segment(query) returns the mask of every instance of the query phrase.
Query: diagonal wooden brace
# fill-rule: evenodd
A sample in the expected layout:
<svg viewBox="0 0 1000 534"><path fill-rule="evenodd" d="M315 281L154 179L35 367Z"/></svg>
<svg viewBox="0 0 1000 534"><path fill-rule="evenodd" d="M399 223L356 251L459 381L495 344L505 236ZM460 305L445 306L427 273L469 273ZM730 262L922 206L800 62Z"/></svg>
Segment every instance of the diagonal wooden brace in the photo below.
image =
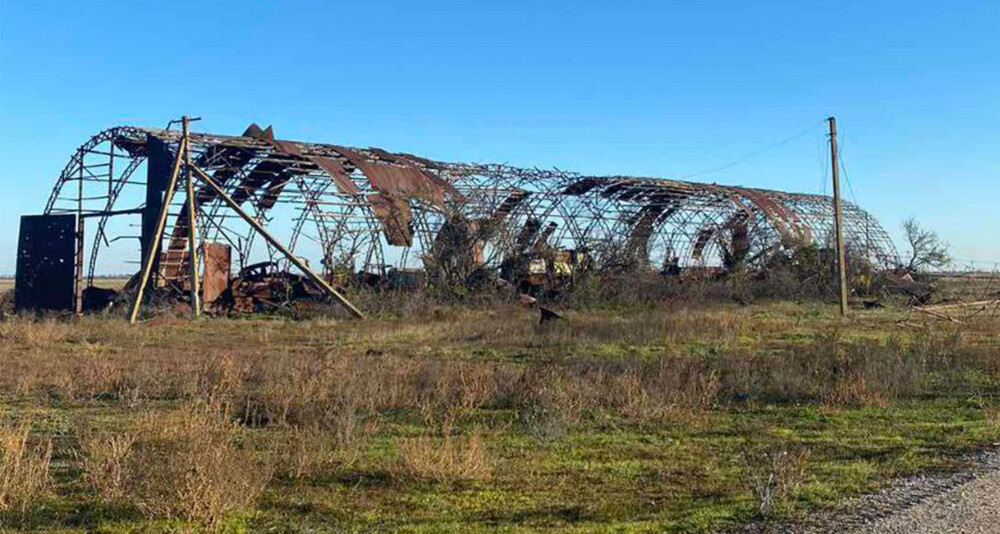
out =
<svg viewBox="0 0 1000 534"><path fill-rule="evenodd" d="M187 150L186 138L180 143L171 175L165 195L155 231L149 243L147 256L144 260L142 274L130 315L129 322L134 325L138 317L146 287L148 283L156 256L160 253L160 245L171 202L176 189L181 166L182 159Z"/></svg>
<svg viewBox="0 0 1000 534"><path fill-rule="evenodd" d="M234 200L203 171L198 166L192 166L192 169L200 180L210 187L222 200L270 244L278 250L293 264L315 283L338 301L353 315L358 318L365 318L364 314L360 311L348 300L321 277L314 272L274 237L252 217L242 209L238 203Z"/></svg>

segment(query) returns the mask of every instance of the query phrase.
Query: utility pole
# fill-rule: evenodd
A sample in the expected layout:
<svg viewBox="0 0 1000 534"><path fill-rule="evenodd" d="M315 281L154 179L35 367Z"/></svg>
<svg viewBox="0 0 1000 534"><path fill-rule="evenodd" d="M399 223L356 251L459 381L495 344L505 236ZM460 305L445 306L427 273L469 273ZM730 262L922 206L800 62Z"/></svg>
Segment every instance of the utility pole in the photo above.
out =
<svg viewBox="0 0 1000 534"><path fill-rule="evenodd" d="M839 279L840 299L840 311L842 316L846 316L848 311L848 290L842 224L841 201L840 194L836 120L834 116L828 117L831 155L833 190L837 259Z"/></svg>

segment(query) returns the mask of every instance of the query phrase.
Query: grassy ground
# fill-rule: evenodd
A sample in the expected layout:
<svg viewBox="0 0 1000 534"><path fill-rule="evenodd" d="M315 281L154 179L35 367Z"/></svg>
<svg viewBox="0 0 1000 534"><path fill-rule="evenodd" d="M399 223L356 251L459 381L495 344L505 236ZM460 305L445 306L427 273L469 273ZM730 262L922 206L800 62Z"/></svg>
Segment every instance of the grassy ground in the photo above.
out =
<svg viewBox="0 0 1000 534"><path fill-rule="evenodd" d="M0 413L7 436L31 422L23 456L43 462L50 442L52 482L32 499L12 500L0 519L5 528L51 532L161 532L187 528L279 532L360 531L450 532L454 531L697 532L738 528L745 523L788 520L874 488L889 478L927 469L951 469L962 453L1000 440L1000 319L980 318L967 325L930 321L893 310L859 310L843 321L828 304L773 303L744 306L721 304L569 312L569 320L538 326L537 312L509 304L493 309L424 308L404 315L363 321L254 319L158 320L133 328L119 320L39 321L16 319L0 323Z"/></svg>

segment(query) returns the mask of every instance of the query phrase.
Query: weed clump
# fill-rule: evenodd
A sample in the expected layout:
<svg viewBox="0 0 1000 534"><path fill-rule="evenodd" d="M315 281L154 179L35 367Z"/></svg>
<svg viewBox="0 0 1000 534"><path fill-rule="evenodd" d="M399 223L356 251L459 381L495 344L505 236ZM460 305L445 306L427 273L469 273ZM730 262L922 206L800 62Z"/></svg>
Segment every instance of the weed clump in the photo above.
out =
<svg viewBox="0 0 1000 534"><path fill-rule="evenodd" d="M805 480L808 451L804 449L790 450L773 448L744 451L741 456L741 462L744 466L742 473L743 482L754 497L756 515L762 518L771 518L785 508L789 499Z"/></svg>
<svg viewBox="0 0 1000 534"><path fill-rule="evenodd" d="M194 405L164 413L150 413L140 420L135 430L128 433L88 437L81 442L85 477L104 501L136 507L149 517L180 519L213 531L229 519L252 511L273 471L243 440L241 429L216 405Z"/></svg>
<svg viewBox="0 0 1000 534"><path fill-rule="evenodd" d="M0 518L6 515L22 515L51 491L52 480L50 466L52 455L52 442L50 438L34 442L30 439L31 423L27 419L17 424L0 424Z"/></svg>
<svg viewBox="0 0 1000 534"><path fill-rule="evenodd" d="M472 432L466 436L456 435L449 423L441 427L439 436L426 435L410 438L404 438L399 441L399 451L398 462L390 472L397 478L423 481L450 482L472 480L488 480L492 474L492 462L480 432Z"/></svg>

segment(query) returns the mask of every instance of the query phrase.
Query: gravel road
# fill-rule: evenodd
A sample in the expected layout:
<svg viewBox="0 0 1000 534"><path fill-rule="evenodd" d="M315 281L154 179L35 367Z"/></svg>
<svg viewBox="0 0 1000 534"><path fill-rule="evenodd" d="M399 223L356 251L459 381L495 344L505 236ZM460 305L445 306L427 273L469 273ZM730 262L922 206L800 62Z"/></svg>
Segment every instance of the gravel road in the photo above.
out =
<svg viewBox="0 0 1000 534"><path fill-rule="evenodd" d="M988 473L979 475L975 479L961 484L941 494L928 498L913 506L896 512L856 531L878 534L1000 534L1000 469Z"/></svg>
<svg viewBox="0 0 1000 534"><path fill-rule="evenodd" d="M967 457L969 467L951 474L918 476L895 481L882 491L865 496L848 505L846 511L814 514L801 523L743 530L747 534L1000 534L1000 444L996 444L993 448L975 453Z"/></svg>

